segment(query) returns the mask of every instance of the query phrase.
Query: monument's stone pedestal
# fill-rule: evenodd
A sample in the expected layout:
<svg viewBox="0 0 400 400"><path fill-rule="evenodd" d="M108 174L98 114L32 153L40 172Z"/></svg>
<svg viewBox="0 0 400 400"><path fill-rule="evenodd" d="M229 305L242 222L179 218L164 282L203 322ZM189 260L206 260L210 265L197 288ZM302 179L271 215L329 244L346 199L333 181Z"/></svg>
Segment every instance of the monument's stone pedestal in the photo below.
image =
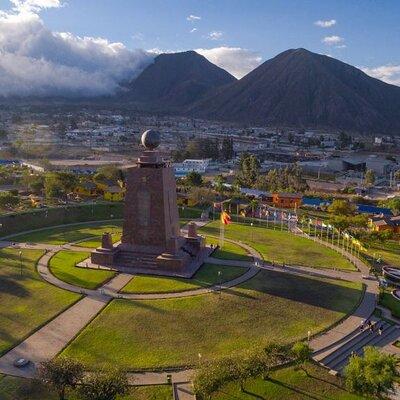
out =
<svg viewBox="0 0 400 400"><path fill-rule="evenodd" d="M102 247L93 252L91 258L92 263L103 265L146 270L182 273L194 263L199 262L199 257L204 256L204 239L197 235L195 223L190 226L187 237L181 236L180 231L174 170L169 164L162 161L158 152L149 149L140 157L137 165L127 171L127 187L125 201L123 229L121 243L116 247L109 243L110 239L105 238ZM145 133L142 138L142 143L146 144Z"/></svg>

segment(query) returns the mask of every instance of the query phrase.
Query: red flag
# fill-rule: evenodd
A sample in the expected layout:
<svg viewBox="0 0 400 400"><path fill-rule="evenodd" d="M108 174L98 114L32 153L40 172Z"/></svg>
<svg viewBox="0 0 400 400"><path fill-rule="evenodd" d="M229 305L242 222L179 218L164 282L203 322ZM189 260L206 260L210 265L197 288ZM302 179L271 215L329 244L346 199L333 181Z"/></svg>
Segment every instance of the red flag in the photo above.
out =
<svg viewBox="0 0 400 400"><path fill-rule="evenodd" d="M227 225L231 223L231 218L229 214L225 211L224 210L221 214L221 222L225 225Z"/></svg>

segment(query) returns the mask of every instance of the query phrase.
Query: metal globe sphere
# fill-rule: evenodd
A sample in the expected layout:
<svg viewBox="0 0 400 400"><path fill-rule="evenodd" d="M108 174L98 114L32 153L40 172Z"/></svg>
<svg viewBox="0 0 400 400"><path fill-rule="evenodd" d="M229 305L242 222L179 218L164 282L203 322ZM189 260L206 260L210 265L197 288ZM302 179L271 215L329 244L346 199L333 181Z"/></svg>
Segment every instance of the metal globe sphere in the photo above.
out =
<svg viewBox="0 0 400 400"><path fill-rule="evenodd" d="M151 129L146 131L142 134L141 141L142 145L147 149L149 150L153 150L159 146L161 140L161 136L159 132Z"/></svg>

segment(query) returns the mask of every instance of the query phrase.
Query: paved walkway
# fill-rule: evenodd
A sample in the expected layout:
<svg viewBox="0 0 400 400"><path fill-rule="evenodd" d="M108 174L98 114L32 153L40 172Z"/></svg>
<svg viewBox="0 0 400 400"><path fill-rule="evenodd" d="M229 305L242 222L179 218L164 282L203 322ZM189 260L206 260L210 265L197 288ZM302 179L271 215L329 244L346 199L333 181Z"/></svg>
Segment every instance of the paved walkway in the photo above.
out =
<svg viewBox="0 0 400 400"><path fill-rule="evenodd" d="M252 264L245 273L234 279L226 282L223 282L222 285L216 284L209 287L194 289L180 292L164 293L147 293L139 294L121 293L119 292L135 275L125 273L123 274L119 274L111 281L113 282L117 279L121 279L126 283L117 289L109 287L108 284L96 290L85 289L68 283L61 280L54 276L48 266L50 258L57 252L53 250L44 254L38 263L38 271L42 278L48 282L63 289L73 292L89 295L94 297L101 296L106 296L112 298L135 300L154 300L187 297L198 295L202 295L221 290L225 290L241 284L255 276L260 270Z"/></svg>
<svg viewBox="0 0 400 400"><path fill-rule="evenodd" d="M361 322L367 319L372 315L377 303L378 284L377 280L363 279L362 276L369 276L369 267L364 263L350 253L329 242L314 238L313 240L340 253L355 265L358 271L359 271L357 281L362 281L365 285L365 293L360 303L353 313L344 320L325 333L317 336L310 341L310 345L316 354L315 358L318 360L333 350L337 342L342 340L360 326ZM354 279L355 275L352 272L351 275ZM302 236L309 237L303 233ZM345 274L342 279L346 279Z"/></svg>
<svg viewBox="0 0 400 400"><path fill-rule="evenodd" d="M108 296L103 296L97 291L95 296L89 295L80 300L72 306L55 318L14 348L0 358L0 372L6 374L27 378L33 377L35 370L35 365L46 360L51 359L57 355L107 304L112 298ZM118 275L102 287L106 290L120 290L126 283L126 277ZM29 368L18 369L13 366L13 362L19 358L26 358L33 362Z"/></svg>

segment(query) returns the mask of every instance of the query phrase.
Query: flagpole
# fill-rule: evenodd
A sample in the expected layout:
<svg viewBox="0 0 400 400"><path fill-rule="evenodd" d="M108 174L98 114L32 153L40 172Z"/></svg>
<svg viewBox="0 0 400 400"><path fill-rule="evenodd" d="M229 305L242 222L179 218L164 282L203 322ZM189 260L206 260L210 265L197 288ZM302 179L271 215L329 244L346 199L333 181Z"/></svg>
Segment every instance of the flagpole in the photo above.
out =
<svg viewBox="0 0 400 400"><path fill-rule="evenodd" d="M224 242L224 237L225 225L222 221L221 219L220 221L220 233L219 244L221 249L223 248Z"/></svg>

